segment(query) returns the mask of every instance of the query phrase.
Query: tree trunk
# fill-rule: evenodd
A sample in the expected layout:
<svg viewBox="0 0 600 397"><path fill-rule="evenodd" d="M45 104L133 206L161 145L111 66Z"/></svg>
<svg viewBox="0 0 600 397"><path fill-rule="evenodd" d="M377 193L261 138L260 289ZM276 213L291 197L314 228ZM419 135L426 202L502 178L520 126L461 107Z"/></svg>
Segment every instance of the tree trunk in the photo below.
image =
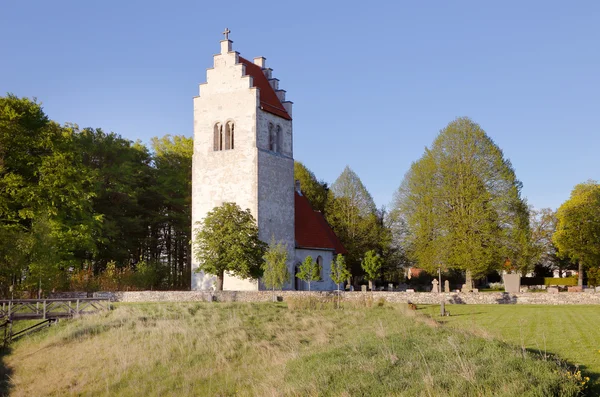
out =
<svg viewBox="0 0 600 397"><path fill-rule="evenodd" d="M223 291L223 284L224 274L222 271L217 277L216 290L219 291Z"/></svg>
<svg viewBox="0 0 600 397"><path fill-rule="evenodd" d="M581 260L579 260L578 267L578 286L583 287L583 275L584 277L583 270L583 264Z"/></svg>

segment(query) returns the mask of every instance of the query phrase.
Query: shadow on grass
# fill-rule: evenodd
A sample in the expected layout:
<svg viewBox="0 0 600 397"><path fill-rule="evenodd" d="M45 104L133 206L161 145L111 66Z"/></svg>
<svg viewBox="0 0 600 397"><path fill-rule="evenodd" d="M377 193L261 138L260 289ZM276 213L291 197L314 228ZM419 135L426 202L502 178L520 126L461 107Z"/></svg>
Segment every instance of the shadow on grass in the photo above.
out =
<svg viewBox="0 0 600 397"><path fill-rule="evenodd" d="M585 365L575 365L568 361L563 359L558 355L554 353L537 349L525 348L527 352L541 360L548 361L552 361L556 362L561 366L567 369L572 373L581 372L581 378L589 377L589 381L584 396L600 396L600 373L589 371Z"/></svg>
<svg viewBox="0 0 600 397"><path fill-rule="evenodd" d="M10 354L10 348L5 348L0 346L0 396L4 397L9 395L10 387L10 378L12 374L12 369L7 366L4 361L4 357Z"/></svg>

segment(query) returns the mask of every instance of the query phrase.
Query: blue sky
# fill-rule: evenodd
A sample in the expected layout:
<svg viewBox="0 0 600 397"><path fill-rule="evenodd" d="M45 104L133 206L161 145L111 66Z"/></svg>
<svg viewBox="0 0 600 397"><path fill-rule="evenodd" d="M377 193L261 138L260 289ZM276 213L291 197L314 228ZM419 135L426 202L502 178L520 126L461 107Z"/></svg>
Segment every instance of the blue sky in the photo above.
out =
<svg viewBox="0 0 600 397"><path fill-rule="evenodd" d="M0 62L0 95L10 92L19 96L38 97L51 119L110 130L130 139L148 142L151 137L169 134L192 135L192 101L218 48L224 27L230 28L234 49L247 58L264 56L294 106L294 155L323 180L332 183L347 164L358 173L379 206L389 204L411 163L419 158L438 132L457 116L467 116L478 122L503 150L524 185L523 194L534 207L557 207L568 198L574 184L600 177L600 1L526 1L403 1L399 2L303 1L292 2L180 1L40 1L5 1L0 8L1 57Z"/></svg>

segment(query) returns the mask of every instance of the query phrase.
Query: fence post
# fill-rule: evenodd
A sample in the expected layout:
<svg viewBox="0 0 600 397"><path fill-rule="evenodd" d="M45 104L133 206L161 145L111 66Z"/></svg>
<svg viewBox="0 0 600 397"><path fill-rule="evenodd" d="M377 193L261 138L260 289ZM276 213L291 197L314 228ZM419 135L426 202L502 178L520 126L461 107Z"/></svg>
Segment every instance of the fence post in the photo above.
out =
<svg viewBox="0 0 600 397"><path fill-rule="evenodd" d="M44 300L43 303L43 319L46 319L46 308L47 310L46 300Z"/></svg>
<svg viewBox="0 0 600 397"><path fill-rule="evenodd" d="M76 304L76 313L77 315L81 314L79 312L79 299L77 299Z"/></svg>

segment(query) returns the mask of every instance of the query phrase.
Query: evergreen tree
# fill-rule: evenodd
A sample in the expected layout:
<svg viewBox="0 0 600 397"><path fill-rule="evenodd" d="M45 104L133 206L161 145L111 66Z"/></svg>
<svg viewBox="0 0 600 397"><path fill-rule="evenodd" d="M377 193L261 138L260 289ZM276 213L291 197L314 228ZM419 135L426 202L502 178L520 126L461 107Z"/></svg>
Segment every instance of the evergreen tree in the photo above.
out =
<svg viewBox="0 0 600 397"><path fill-rule="evenodd" d="M346 259L353 276L360 276L362 272L360 261L364 252L373 249L381 250L383 244L385 240L382 218L378 212L371 196L357 175L347 166L342 173L332 185L327 203L326 218L334 231L348 252Z"/></svg>

